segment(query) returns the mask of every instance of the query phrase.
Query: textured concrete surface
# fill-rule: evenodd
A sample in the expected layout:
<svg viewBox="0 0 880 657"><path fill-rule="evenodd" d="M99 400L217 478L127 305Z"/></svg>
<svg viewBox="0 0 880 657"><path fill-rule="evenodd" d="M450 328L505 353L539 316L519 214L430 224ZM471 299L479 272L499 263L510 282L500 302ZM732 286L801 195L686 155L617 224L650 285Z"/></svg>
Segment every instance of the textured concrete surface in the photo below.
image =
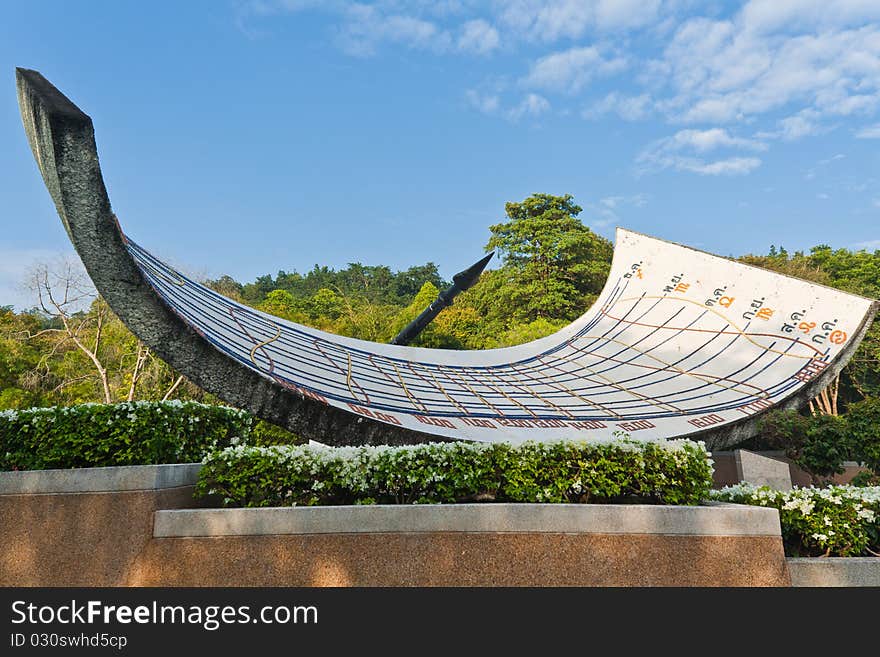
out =
<svg viewBox="0 0 880 657"><path fill-rule="evenodd" d="M193 506L191 486L154 491L4 495L0 498L0 586L114 586L123 583L140 561L152 534L153 510Z"/></svg>
<svg viewBox="0 0 880 657"><path fill-rule="evenodd" d="M182 510L159 511L155 514L154 537L173 537L355 533L421 533L444 532L543 533L678 535L709 536L780 536L780 524L777 509L740 505L696 506L533 504L457 504L453 505L392 505Z"/></svg>
<svg viewBox="0 0 880 657"><path fill-rule="evenodd" d="M739 449L734 451L737 474L739 481L750 483L757 486L768 486L776 490L782 490L786 491L792 489L792 483L789 465L785 462L743 449Z"/></svg>
<svg viewBox="0 0 880 657"><path fill-rule="evenodd" d="M880 557L852 557L842 558L791 558L787 559L788 566L791 578L791 585L799 587L880 587Z"/></svg>
<svg viewBox="0 0 880 657"><path fill-rule="evenodd" d="M48 470L32 471L0 472L0 495L21 494L91 492L163 489L195 485L201 464L173 464Z"/></svg>
<svg viewBox="0 0 880 657"><path fill-rule="evenodd" d="M131 585L228 586L787 586L789 582L780 537L573 534L559 533L441 533L331 534L198 538L164 538L153 540L126 583Z"/></svg>

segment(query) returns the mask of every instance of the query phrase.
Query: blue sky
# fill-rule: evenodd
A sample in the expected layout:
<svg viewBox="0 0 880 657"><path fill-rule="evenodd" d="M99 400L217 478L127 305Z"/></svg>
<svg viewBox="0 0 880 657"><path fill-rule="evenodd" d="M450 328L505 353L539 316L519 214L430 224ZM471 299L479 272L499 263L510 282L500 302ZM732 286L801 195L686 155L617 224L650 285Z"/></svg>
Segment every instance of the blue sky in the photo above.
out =
<svg viewBox="0 0 880 657"><path fill-rule="evenodd" d="M492 224L502 220L504 204L538 192L574 194L586 225L611 238L617 225L728 256L765 251L774 243L795 251L824 242L835 247L880 249L880 2L873 0L702 2L651 0L384 1L232 0L148 3L35 1L3 3L0 11L0 165L0 303L26 307L34 302L17 287L32 262L72 250L35 167L22 132L14 90L14 66L38 69L94 119L102 166L114 208L129 235L154 253L194 274L250 281L260 274L358 262L401 268L434 260L447 277L480 257Z"/></svg>

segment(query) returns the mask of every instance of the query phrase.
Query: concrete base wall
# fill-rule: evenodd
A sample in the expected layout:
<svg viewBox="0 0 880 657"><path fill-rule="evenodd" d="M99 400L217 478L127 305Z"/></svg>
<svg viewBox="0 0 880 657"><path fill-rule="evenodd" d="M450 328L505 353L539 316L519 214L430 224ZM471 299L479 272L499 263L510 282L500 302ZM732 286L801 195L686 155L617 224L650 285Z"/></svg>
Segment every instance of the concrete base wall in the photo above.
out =
<svg viewBox="0 0 880 657"><path fill-rule="evenodd" d="M791 576L792 586L805 587L880 587L880 558L872 557L822 558L791 558L787 560Z"/></svg>
<svg viewBox="0 0 880 657"><path fill-rule="evenodd" d="M153 512L157 509L193 507L193 486L160 490L90 493L0 495L0 586L116 586L125 584L133 568L137 567L152 536Z"/></svg>
<svg viewBox="0 0 880 657"><path fill-rule="evenodd" d="M303 508L239 510L192 510L192 486L180 486L181 478L161 478L160 488L117 491L0 493L0 586L537 586L788 586L789 578L775 510L727 505L700 507L649 507L638 505L494 505ZM46 491L42 487L30 481L27 489Z"/></svg>
<svg viewBox="0 0 880 657"><path fill-rule="evenodd" d="M345 534L203 538L165 538L152 541L125 583L140 586L612 586L787 586L789 582L780 540L768 537L710 537L537 533L399 533L391 534Z"/></svg>

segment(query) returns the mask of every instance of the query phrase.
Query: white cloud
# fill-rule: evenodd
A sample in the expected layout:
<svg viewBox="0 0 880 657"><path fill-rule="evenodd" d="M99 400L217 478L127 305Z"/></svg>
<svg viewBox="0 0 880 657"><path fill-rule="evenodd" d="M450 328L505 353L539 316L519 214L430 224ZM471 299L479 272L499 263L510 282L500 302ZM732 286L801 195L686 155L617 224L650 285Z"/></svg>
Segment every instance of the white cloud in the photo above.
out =
<svg viewBox="0 0 880 657"><path fill-rule="evenodd" d="M725 159L706 163L697 160L691 160L687 158L683 158L676 164L676 168L704 175L746 175L761 165L761 160L757 158L743 157L733 157Z"/></svg>
<svg viewBox="0 0 880 657"><path fill-rule="evenodd" d="M475 90L468 90L464 97L469 105L481 113L492 116L499 116L515 123L525 117L535 118L550 110L551 105L545 98L537 94L529 93L517 104L504 108L501 98L497 93L485 93Z"/></svg>
<svg viewBox="0 0 880 657"><path fill-rule="evenodd" d="M867 126L858 131L855 136L861 139L880 139L880 123L869 126Z"/></svg>
<svg viewBox="0 0 880 657"><path fill-rule="evenodd" d="M552 42L561 39L578 39L590 30L601 32L628 30L646 26L656 21L660 4L660 0L499 0L495 3L500 9L499 18L509 30L523 38L536 41Z"/></svg>
<svg viewBox="0 0 880 657"><path fill-rule="evenodd" d="M682 130L671 136L654 141L638 155L636 160L640 174L669 169L697 173L703 175L745 175L761 165L761 159L753 157L730 156L708 162L703 156L707 153L718 150L733 150L762 151L766 149L765 143L751 139L733 136L723 129L715 128L704 130Z"/></svg>
<svg viewBox="0 0 880 657"><path fill-rule="evenodd" d="M600 205L612 210L620 204L624 197L620 196L614 196L610 197L606 197L599 200Z"/></svg>
<svg viewBox="0 0 880 657"><path fill-rule="evenodd" d="M621 220L621 213L634 208L643 208L647 203L648 199L646 195L642 193L631 195L617 195L600 198L597 203L588 203L586 207L590 215L597 217L589 221L590 226L597 228L602 228L612 224L618 224Z"/></svg>
<svg viewBox="0 0 880 657"><path fill-rule="evenodd" d="M479 54L486 54L498 48L500 41L499 33L494 27L484 20L478 19L465 22L462 26L460 35L457 42L457 48L461 51Z"/></svg>
<svg viewBox="0 0 880 657"><path fill-rule="evenodd" d="M737 15L728 20L713 20L701 17L688 19L678 29L660 61L653 63L653 71L664 71L669 94L661 105L672 119L686 123L742 121L787 107L801 108L792 115L798 117L779 127L790 138L815 132L820 118L874 113L880 103L880 26L871 23L849 28L851 24L880 14L880 3L825 2L775 0L768 2L753 0ZM811 117L797 112L809 109L815 113Z"/></svg>
<svg viewBox="0 0 880 657"><path fill-rule="evenodd" d="M593 78L612 74L623 70L626 66L625 60L621 58L605 59L594 46L578 47L550 54L540 58L533 64L529 73L522 81L528 86L569 93L576 93L588 84Z"/></svg>
<svg viewBox="0 0 880 657"><path fill-rule="evenodd" d="M668 151L679 151L689 149L699 153L703 153L721 148L740 148L755 151L761 151L766 150L766 145L762 142L746 138L731 136L725 129L713 128L714 129L698 130L690 129L678 131L675 135L656 142L656 146L659 150Z"/></svg>
<svg viewBox="0 0 880 657"><path fill-rule="evenodd" d="M661 4L659 0L599 0L595 5L595 22L597 27L602 30L612 30L636 28L646 26L655 22Z"/></svg>
<svg viewBox="0 0 880 657"><path fill-rule="evenodd" d="M510 120L517 121L524 116L537 117L550 109L550 104L546 99L539 95L530 92L519 104L509 110L506 115Z"/></svg>
<svg viewBox="0 0 880 657"><path fill-rule="evenodd" d="M831 126L821 124L818 120L820 113L808 108L776 122L777 128L776 130L758 132L755 136L760 139L780 139L784 141L795 141L805 137L818 135L826 132L831 129Z"/></svg>
<svg viewBox="0 0 880 657"><path fill-rule="evenodd" d="M781 138L788 141L796 140L806 136L811 136L821 133L821 128L815 119L817 112L808 109L779 121L779 125L781 133Z"/></svg>
<svg viewBox="0 0 880 657"><path fill-rule="evenodd" d="M249 0L239 4L239 11L244 14L249 14L257 16L269 16L281 13L295 13L307 10L321 7L323 1L319 0Z"/></svg>
<svg viewBox="0 0 880 657"><path fill-rule="evenodd" d="M792 141L825 133L838 125L843 117L874 117L880 109L880 0L743 0L729 12L690 0L495 0L480 3L473 0L363 0L250 0L239 4L249 16L266 22L286 13L315 12L329 17L337 44L351 56L372 56L388 45L446 55L487 55L503 48L512 53L525 40L533 63L518 78L526 92L576 94L581 116L590 120L612 114L631 122L659 115L668 121L702 129L709 125L760 124L752 129L757 140ZM880 123L855 131L858 138L880 138ZM628 70L627 88L613 86L612 75ZM488 112L504 116L500 100L487 98ZM586 95L597 80L604 80L600 94ZM645 31L636 48L632 31Z"/></svg>
<svg viewBox="0 0 880 657"><path fill-rule="evenodd" d="M455 17L465 12L467 3L454 0L431 2L416 0L405 2L385 0L369 3L346 0L253 0L240 4L238 26L248 34L259 34L258 30L246 24L246 17L267 18L283 14L293 14L309 11L321 12L330 16L336 44L347 54L359 57L374 56L382 44L389 43L440 54L451 52L485 54L497 48L500 42L499 32L484 19L467 20L457 27L453 24Z"/></svg>
<svg viewBox="0 0 880 657"><path fill-rule="evenodd" d="M852 245L852 250L858 250L873 251L880 250L880 239L876 240L870 240L856 243Z"/></svg>
<svg viewBox="0 0 880 657"><path fill-rule="evenodd" d="M375 54L379 43L386 42L398 43L415 49L432 50L436 52L443 52L450 49L453 41L449 32L440 28L432 22L411 16L395 14L388 15L369 5L352 4L345 10L346 20L338 30L337 42L345 53L355 56L370 56Z"/></svg>
<svg viewBox="0 0 880 657"><path fill-rule="evenodd" d="M468 90L465 95L468 104L482 113L491 115L497 113L500 107L500 99L498 95L494 94L487 94L481 93L475 90Z"/></svg>
<svg viewBox="0 0 880 657"><path fill-rule="evenodd" d="M651 98L647 93L636 96L625 96L613 91L605 96L602 100L587 107L581 112L584 119L595 119L613 113L626 121L634 121L646 118L650 114Z"/></svg>
<svg viewBox="0 0 880 657"><path fill-rule="evenodd" d="M750 31L761 33L771 32L776 30L809 27L818 27L824 29L861 23L880 18L880 4L872 0L750 0L742 10L741 19L744 28Z"/></svg>
<svg viewBox="0 0 880 657"><path fill-rule="evenodd" d="M639 208L644 207L647 203L647 196L642 193L628 196L621 195L604 197L599 200L599 205L608 209L612 210L626 206L630 206Z"/></svg>
<svg viewBox="0 0 880 657"><path fill-rule="evenodd" d="M818 193L817 195L816 193L816 198L822 200L826 200L830 199L830 196L826 193Z"/></svg>
<svg viewBox="0 0 880 657"><path fill-rule="evenodd" d="M816 178L818 172L834 162L845 159L846 155L839 153L825 159L818 160L815 165L806 171L804 177L807 180L811 180Z"/></svg>

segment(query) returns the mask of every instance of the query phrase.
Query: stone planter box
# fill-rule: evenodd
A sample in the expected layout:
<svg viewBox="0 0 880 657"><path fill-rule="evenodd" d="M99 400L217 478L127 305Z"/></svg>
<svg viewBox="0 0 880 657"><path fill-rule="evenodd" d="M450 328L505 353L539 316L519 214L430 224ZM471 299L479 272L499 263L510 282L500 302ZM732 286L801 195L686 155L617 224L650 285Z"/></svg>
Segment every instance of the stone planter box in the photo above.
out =
<svg viewBox="0 0 880 657"><path fill-rule="evenodd" d="M158 509L194 507L193 492L200 464L172 464L13 472L0 472L0 586L116 586L126 584L132 569L136 567L152 534L153 512Z"/></svg>
<svg viewBox="0 0 880 657"><path fill-rule="evenodd" d="M447 505L312 507L256 509L195 509L192 495L198 464L32 472L0 473L0 586L496 586L788 586L789 580L776 509L714 503L695 507L635 505L481 504Z"/></svg>
<svg viewBox="0 0 880 657"><path fill-rule="evenodd" d="M160 490L179 487L191 487L195 485L202 464L186 464L147 465L27 471L0 472L0 495L112 492L150 490Z"/></svg>
<svg viewBox="0 0 880 657"><path fill-rule="evenodd" d="M880 587L880 557L849 557L845 558L825 557L819 558L791 558L787 559L792 586L803 587Z"/></svg>

